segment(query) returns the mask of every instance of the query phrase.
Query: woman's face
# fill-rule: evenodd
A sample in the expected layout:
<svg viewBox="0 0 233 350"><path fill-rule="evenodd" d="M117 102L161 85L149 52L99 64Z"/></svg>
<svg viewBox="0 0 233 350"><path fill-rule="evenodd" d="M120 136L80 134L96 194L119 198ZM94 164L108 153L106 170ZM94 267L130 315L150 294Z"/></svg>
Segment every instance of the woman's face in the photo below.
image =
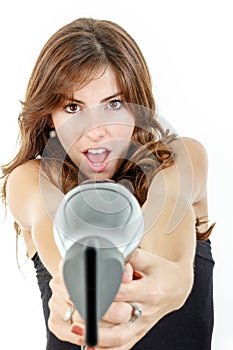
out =
<svg viewBox="0 0 233 350"><path fill-rule="evenodd" d="M72 101L67 101L64 107L52 114L53 123L60 141L68 154L72 160L84 175L93 180L109 179L113 176L120 164L125 159L133 133L135 123L134 118L123 102L124 98L118 86L114 71L109 67L104 73L82 88L74 92L74 97Z"/></svg>

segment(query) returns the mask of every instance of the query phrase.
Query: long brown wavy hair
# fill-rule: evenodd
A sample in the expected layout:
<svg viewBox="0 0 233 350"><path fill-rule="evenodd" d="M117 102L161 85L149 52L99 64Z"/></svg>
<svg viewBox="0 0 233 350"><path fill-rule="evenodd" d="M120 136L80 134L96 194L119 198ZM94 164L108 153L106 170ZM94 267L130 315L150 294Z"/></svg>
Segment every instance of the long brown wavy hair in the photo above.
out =
<svg viewBox="0 0 233 350"><path fill-rule="evenodd" d="M168 130L163 130L156 117L156 108L152 90L151 80L148 68L144 58L138 46L129 34L118 25L110 21L82 18L74 21L58 30L47 42L41 51L31 75L26 92L25 100L22 104L22 112L19 117L20 139L20 147L18 153L12 161L2 167L4 182L2 190L3 199L6 200L6 184L8 175L18 166L29 160L39 158L43 159L43 169L51 181L65 193L80 183L80 177L79 170L65 152L57 136L46 148L51 128L51 113L62 107L67 99L72 100L74 89L85 85L98 76L108 67L112 68L116 74L118 85L126 102L135 106L143 106L135 114L135 125L132 144L129 151L128 159L123 161L113 179L130 185L131 189L141 205L145 202L150 184L154 176L159 170L171 165L174 161L174 155L169 143L175 136L171 135ZM204 222L199 218L196 223L197 240L206 240L212 230L212 226L205 232L200 232L198 228Z"/></svg>

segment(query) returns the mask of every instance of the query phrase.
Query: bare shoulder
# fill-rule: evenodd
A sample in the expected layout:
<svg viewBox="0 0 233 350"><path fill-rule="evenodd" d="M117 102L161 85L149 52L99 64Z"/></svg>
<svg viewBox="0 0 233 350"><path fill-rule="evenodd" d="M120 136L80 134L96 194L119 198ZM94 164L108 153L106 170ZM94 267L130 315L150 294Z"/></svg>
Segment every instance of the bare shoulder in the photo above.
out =
<svg viewBox="0 0 233 350"><path fill-rule="evenodd" d="M208 164L206 151L203 145L196 140L189 138L178 138L170 143L175 155L175 160L174 164L157 173L151 184L150 192L162 196L165 192L167 197L177 197L185 199L193 204L202 200L206 196L207 172Z"/></svg>
<svg viewBox="0 0 233 350"><path fill-rule="evenodd" d="M24 187L27 187L36 181L38 181L39 173L40 169L40 165L39 161L35 160L31 160L26 162L21 165L17 166L10 174L7 180L7 198L11 194L12 190L15 191L24 189Z"/></svg>
<svg viewBox="0 0 233 350"><path fill-rule="evenodd" d="M10 210L15 219L23 230L30 231L38 221L46 217L53 218L57 208L64 196L64 195L59 189L54 186L45 174L41 172L40 165L40 161L32 160L21 165L14 169L10 175L7 181L6 194L7 192L7 202Z"/></svg>
<svg viewBox="0 0 233 350"><path fill-rule="evenodd" d="M192 186L192 201L193 203L201 201L206 195L207 180L208 166L208 158L206 150L202 143L194 139L185 137L175 140L172 146L175 152L176 156L176 163L180 173L182 173L182 176L186 183Z"/></svg>
<svg viewBox="0 0 233 350"><path fill-rule="evenodd" d="M198 162L199 166L201 161L202 166L203 165L207 164L207 153L205 148L203 144L198 141L198 140L186 137L182 137L175 140L171 143L171 145L178 157L186 152L190 156L190 160L194 163Z"/></svg>

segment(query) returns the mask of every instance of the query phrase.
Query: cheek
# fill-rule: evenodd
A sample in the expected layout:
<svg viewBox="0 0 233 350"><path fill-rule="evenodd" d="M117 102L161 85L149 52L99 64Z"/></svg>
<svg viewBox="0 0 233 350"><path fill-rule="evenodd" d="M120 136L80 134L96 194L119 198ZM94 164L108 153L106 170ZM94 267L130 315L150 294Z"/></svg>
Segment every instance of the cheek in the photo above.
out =
<svg viewBox="0 0 233 350"><path fill-rule="evenodd" d="M81 127L82 125L78 119L79 118L71 118L63 120L62 120L58 118L54 120L54 126L56 130L57 134L58 137L60 141L67 153L76 146L82 136L83 131Z"/></svg>
<svg viewBox="0 0 233 350"><path fill-rule="evenodd" d="M64 122L64 120L63 113L62 113L59 111L56 112L51 115L51 117L53 125L56 130L60 128L60 127Z"/></svg>
<svg viewBox="0 0 233 350"><path fill-rule="evenodd" d="M112 130L112 134L113 138L118 139L116 138L120 139L129 140L129 142L132 138L133 133L134 129L134 125L116 125L111 128Z"/></svg>

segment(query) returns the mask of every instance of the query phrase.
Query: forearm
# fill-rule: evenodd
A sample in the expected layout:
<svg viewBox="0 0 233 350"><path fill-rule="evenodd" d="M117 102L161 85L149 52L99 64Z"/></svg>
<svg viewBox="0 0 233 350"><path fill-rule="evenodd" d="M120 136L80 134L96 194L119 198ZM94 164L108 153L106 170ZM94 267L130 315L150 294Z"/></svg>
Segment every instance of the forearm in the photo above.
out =
<svg viewBox="0 0 233 350"><path fill-rule="evenodd" d="M33 225L32 230L32 234L33 240L40 258L45 266L52 276L56 275L58 271L58 268L61 257L54 239L53 230L53 223L51 219L46 215L44 217L40 217Z"/></svg>
<svg viewBox="0 0 233 350"><path fill-rule="evenodd" d="M141 248L145 249L145 250L158 255L166 259L173 261L183 261L192 263L194 257L195 247L195 215L192 206L186 201L182 199L167 198L166 201L162 207L159 203L158 197L154 206L148 204L143 212L145 223L145 234L141 243ZM161 208L160 213L158 207Z"/></svg>

